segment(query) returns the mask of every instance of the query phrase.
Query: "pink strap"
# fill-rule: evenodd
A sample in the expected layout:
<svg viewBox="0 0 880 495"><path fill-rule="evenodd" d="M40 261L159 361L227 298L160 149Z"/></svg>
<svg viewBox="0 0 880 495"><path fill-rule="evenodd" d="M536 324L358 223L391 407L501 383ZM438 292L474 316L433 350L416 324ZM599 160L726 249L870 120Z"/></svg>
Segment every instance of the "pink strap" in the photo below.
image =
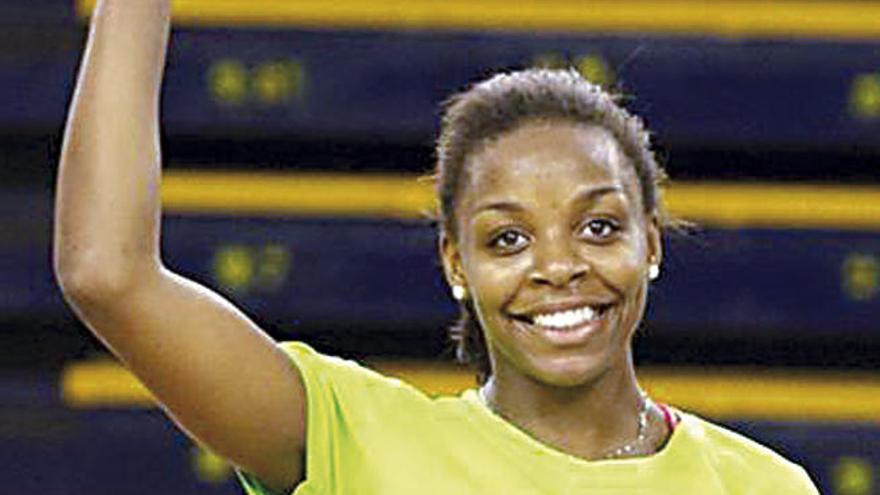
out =
<svg viewBox="0 0 880 495"><path fill-rule="evenodd" d="M661 403L657 403L658 408L660 409L663 414L666 423L671 433L675 428L679 422L677 417L669 410L667 406Z"/></svg>

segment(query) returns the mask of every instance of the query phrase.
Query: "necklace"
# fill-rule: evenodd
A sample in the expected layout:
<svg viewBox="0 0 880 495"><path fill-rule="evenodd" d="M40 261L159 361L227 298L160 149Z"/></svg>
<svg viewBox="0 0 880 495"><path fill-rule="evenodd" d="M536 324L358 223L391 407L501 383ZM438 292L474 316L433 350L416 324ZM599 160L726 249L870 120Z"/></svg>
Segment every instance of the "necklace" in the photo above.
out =
<svg viewBox="0 0 880 495"><path fill-rule="evenodd" d="M647 437L648 415L653 405L652 401L643 390L640 390L640 396L642 400L642 404L639 413L639 420L637 434L636 438L632 441L604 455L603 458L606 459L617 458L631 455L635 450L636 446L643 443Z"/></svg>
<svg viewBox="0 0 880 495"><path fill-rule="evenodd" d="M637 434L634 440L624 445L617 448L601 457L603 459L610 459L628 456L634 453L637 446L643 443L647 437L648 415L653 406L653 402L644 390L639 390L641 401L639 413ZM492 409L486 394L486 389L485 385L478 389L478 395L482 403L490 409Z"/></svg>

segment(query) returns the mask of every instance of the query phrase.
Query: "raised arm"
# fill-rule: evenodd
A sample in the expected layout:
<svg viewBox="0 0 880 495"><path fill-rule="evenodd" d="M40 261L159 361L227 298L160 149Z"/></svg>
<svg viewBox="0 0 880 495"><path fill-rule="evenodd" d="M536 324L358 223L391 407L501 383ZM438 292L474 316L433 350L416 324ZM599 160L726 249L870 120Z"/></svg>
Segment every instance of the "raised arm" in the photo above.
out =
<svg viewBox="0 0 880 495"><path fill-rule="evenodd" d="M296 485L303 477L305 395L299 375L285 355L238 309L215 293L164 268L159 251L161 207L160 202L161 162L159 140L159 94L169 33L169 0L102 0L96 7L66 130L56 191L54 270L65 297L82 321L114 352L155 395L172 418L193 437L261 479L269 487L280 491Z"/></svg>

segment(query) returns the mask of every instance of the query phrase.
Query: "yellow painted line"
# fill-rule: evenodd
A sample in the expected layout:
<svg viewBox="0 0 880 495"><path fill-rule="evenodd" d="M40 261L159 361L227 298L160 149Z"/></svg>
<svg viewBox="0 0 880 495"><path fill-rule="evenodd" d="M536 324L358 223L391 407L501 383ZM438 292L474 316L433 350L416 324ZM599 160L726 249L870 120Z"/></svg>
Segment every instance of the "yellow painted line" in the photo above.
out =
<svg viewBox="0 0 880 495"><path fill-rule="evenodd" d="M197 25L220 26L295 26L319 28L511 30L516 31L581 31L591 33L675 34L735 37L806 37L856 39L880 36L880 4L868 1L794 0L781 1L765 0L672 0L668 1L634 0L523 0L516 2L497 0L337 0L330 2L322 0L178 0L173 3L176 22ZM75 0L78 15L87 16L95 4L95 0Z"/></svg>
<svg viewBox="0 0 880 495"><path fill-rule="evenodd" d="M162 186L162 197L166 212L187 214L208 213L230 215L286 215L364 217L423 218L435 210L436 200L432 181L412 175L318 174L231 172L211 172L171 170L165 173ZM666 192L666 203L672 215L705 225L731 228L746 227L767 227L788 229L809 228L880 230L880 187L861 185L816 185L706 182L702 183L674 183Z"/></svg>
<svg viewBox="0 0 880 495"><path fill-rule="evenodd" d="M710 183L686 183L674 184L669 188L666 198L667 207L673 215L705 224L732 228L741 227L766 227L790 229L803 228L818 228L860 230L880 229L880 187L863 185L819 185L755 183L747 184L714 182Z"/></svg>
<svg viewBox="0 0 880 495"><path fill-rule="evenodd" d="M62 398L67 405L78 408L97 407L142 407L155 405L154 398L142 383L123 367L114 361L106 360L95 360L75 363L67 366L63 369L60 382Z"/></svg>
<svg viewBox="0 0 880 495"><path fill-rule="evenodd" d="M646 370L639 374L644 386L653 396L683 408L709 417L723 419L744 418L772 420L836 421L859 421L880 423L880 374L848 373L787 372L778 370L755 370L717 369L698 373L680 370Z"/></svg>
<svg viewBox="0 0 880 495"><path fill-rule="evenodd" d="M327 215L340 216L370 216L417 217L426 214L433 209L434 196L430 184L413 176L369 175L361 174L296 174L284 173L167 171L164 175L162 185L162 198L165 208L173 212L192 213Z"/></svg>
<svg viewBox="0 0 880 495"><path fill-rule="evenodd" d="M758 369L711 368L707 369L644 368L639 371L640 382L655 399L695 413L718 419L749 419L807 421L880 421L880 374L864 372L836 372L828 373ZM113 360L69 364L64 370L61 379L62 399L69 407L79 408L153 407L156 403L143 386L126 370ZM400 378L431 395L452 395L475 385L473 375L462 367L449 363L403 362L378 362L368 364L386 375Z"/></svg>

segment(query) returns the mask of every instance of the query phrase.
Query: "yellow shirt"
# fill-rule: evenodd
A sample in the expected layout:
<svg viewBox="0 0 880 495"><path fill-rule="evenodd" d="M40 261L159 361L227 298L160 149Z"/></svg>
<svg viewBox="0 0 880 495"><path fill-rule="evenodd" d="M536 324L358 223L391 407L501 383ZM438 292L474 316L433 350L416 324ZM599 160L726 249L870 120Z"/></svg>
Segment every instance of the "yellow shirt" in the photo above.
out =
<svg viewBox="0 0 880 495"><path fill-rule="evenodd" d="M319 354L303 343L280 344L299 368L307 392L307 442L306 479L292 492L296 495L488 495L576 495L691 494L792 495L819 494L804 470L766 447L694 415L678 411L681 421L663 450L649 457L596 461L587 461L551 448L502 419L484 405L473 388L458 396L431 398L406 383L379 374L350 361ZM252 475L237 473L248 495L269 494Z"/></svg>

